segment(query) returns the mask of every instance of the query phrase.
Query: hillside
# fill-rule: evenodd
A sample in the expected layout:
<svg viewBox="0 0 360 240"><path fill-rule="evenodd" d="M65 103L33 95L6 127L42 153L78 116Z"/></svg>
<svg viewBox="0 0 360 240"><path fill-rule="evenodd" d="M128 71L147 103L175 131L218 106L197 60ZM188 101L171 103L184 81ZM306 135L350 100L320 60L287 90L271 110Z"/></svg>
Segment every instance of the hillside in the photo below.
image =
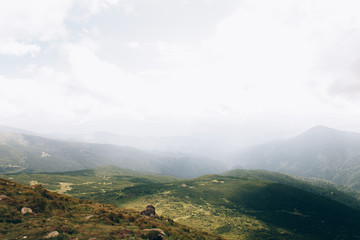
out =
<svg viewBox="0 0 360 240"><path fill-rule="evenodd" d="M104 166L91 169L65 172L47 173L11 174L0 175L0 177L13 180L20 183L28 185L40 184L48 189L56 192L69 194L76 197L88 199L98 199L100 193L104 193L110 191L118 190L119 192L126 187L131 187L136 185L173 182L181 179L169 176L149 174L141 172L121 168L114 166ZM261 170L251 170L237 169L220 174L223 176L230 176L237 177L242 179L258 181L265 181L282 184L301 189L339 202L350 207L360 210L360 193L351 189L342 187L325 180L302 178L280 173Z"/></svg>
<svg viewBox="0 0 360 240"><path fill-rule="evenodd" d="M99 200L111 202L120 206L135 208L139 210L145 202L151 202L163 215L168 216L178 222L215 234L231 239L312 239L360 239L360 216L358 212L351 208L327 198L286 185L256 180L247 180L238 178L215 175L209 175L191 180L168 183L129 187L122 190L120 195L115 191L110 191L102 194L98 194Z"/></svg>
<svg viewBox="0 0 360 240"><path fill-rule="evenodd" d="M323 196L329 196L331 191L338 196L332 198L346 200L353 199L344 193L335 189L328 189L295 180L290 176L273 173L263 173L255 171L245 171L241 170L224 173L228 175L236 175L240 177L229 176L209 175L190 180L179 180L174 178L156 175L149 175L112 167L104 167L94 169L59 173L25 174L7 175L5 176L27 184L41 183L47 188L84 199L95 200L100 202L114 204L121 207L134 208L139 211L143 209L146 204L153 204L161 215L171 218L176 222L209 232L230 239L353 239L357 239L356 236L360 236L360 214L355 210ZM274 181L282 182L289 185L279 184ZM299 189L300 185L304 190Z"/></svg>
<svg viewBox="0 0 360 240"><path fill-rule="evenodd" d="M32 239L36 240L46 238L50 233L59 235L50 239L163 239L158 237L159 233L159 229L165 233L167 239L221 239L173 222L172 220L161 217L149 217L140 215L138 211L119 209L109 205L75 199L46 190L39 185L31 187L27 187L8 180L0 179L0 239ZM25 214L26 208L30 208L31 212Z"/></svg>
<svg viewBox="0 0 360 240"><path fill-rule="evenodd" d="M0 133L0 173L33 172L55 172L77 170L93 168L98 166L113 165L137 171L143 171L151 173L170 175L183 178L189 178L201 175L207 173L218 173L224 170L222 164L214 160L200 158L178 153L154 153L142 151L129 147L125 147L113 145L68 142L49 139L31 135L12 133Z"/></svg>
<svg viewBox="0 0 360 240"><path fill-rule="evenodd" d="M234 157L234 168L262 169L279 172L288 173L292 175L307 177L324 179L338 184L348 186L360 191L360 134L335 130L327 127L320 126L315 127L296 137L286 140L271 142L256 146L249 149Z"/></svg>
<svg viewBox="0 0 360 240"><path fill-rule="evenodd" d="M124 188L138 185L158 183L166 183L175 181L180 179L174 177L162 175L157 175L134 171L113 166L106 166L90 169L66 172L48 173L36 173L0 175L0 177L13 180L22 184L31 185L40 184L47 189L61 193L68 194L75 197L87 199L97 199L91 196L111 191L116 191L120 192Z"/></svg>
<svg viewBox="0 0 360 240"><path fill-rule="evenodd" d="M230 176L237 177L243 179L250 180L267 181L275 183L278 183L290 186L328 198L339 202L350 207L360 210L360 193L352 189L337 185L331 182L325 180L317 179L312 179L300 177L291 176L291 175L274 172L263 170L253 170L238 169L234 170L231 170L221 174L221 175L226 176Z"/></svg>

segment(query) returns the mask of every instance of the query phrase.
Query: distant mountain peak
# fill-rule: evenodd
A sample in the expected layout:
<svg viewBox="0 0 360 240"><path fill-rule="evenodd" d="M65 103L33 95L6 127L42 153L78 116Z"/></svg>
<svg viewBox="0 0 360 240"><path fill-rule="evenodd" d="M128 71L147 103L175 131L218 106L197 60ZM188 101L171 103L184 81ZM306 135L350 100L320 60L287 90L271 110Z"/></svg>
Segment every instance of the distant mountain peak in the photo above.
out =
<svg viewBox="0 0 360 240"><path fill-rule="evenodd" d="M337 130L323 125L319 125L314 127L313 127L308 130L307 132L312 132L327 131L337 131Z"/></svg>
<svg viewBox="0 0 360 240"><path fill-rule="evenodd" d="M331 128L326 126L320 125L313 127L309 129L302 134L294 138L303 137L315 137L313 136L322 137L326 137L331 135L332 137L334 134L336 135L342 132L342 131Z"/></svg>

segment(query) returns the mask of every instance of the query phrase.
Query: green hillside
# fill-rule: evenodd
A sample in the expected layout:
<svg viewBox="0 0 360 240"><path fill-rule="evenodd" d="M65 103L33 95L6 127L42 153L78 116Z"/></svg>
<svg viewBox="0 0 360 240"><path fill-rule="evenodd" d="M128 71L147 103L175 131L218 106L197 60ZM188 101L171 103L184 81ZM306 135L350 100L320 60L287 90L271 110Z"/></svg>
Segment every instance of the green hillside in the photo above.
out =
<svg viewBox="0 0 360 240"><path fill-rule="evenodd" d="M99 196L99 200L105 200L123 206L138 209L147 201L155 205L163 215L171 217L178 222L214 233L230 239L360 239L360 216L358 212L342 204L303 190L281 184L214 175L208 175L196 179L165 184L154 184L150 186L136 186L123 189L121 195L116 192L108 192Z"/></svg>
<svg viewBox="0 0 360 240"><path fill-rule="evenodd" d="M313 179L291 176L291 175L274 172L263 170L253 170L237 169L226 172L220 175L237 177L242 179L253 180L268 181L283 184L301 189L322 196L326 197L339 202L356 209L360 210L360 193L352 189L343 186L339 186L331 182L325 180L317 179Z"/></svg>
<svg viewBox="0 0 360 240"><path fill-rule="evenodd" d="M27 183L33 183L41 182L45 187L83 198L114 204L121 206L141 210L146 204L153 204L163 216L169 217L180 223L200 229L232 239L326 239L333 235L341 238L356 237L360 219L356 211L336 202L309 192L285 185L262 181L258 179L253 180L228 176L210 175L187 181L178 181L170 177L154 175L148 175L111 167L72 172L45 174L22 174L5 176ZM256 175L250 171L246 173Z"/></svg>
<svg viewBox="0 0 360 240"><path fill-rule="evenodd" d="M230 176L208 175L190 180L180 180L173 177L158 175L149 175L142 173L110 166L86 170L58 173L25 174L5 175L3 176L27 184L41 183L46 188L84 199L113 204L125 208L133 208L139 211L149 204L155 205L158 213L179 223L230 239L360 239L360 215L356 210L326 197L352 204L359 203L351 197L330 185L316 185L287 175L264 171L253 171L241 170L231 171L223 174Z"/></svg>
<svg viewBox="0 0 360 240"><path fill-rule="evenodd" d="M219 173L225 170L222 164L214 160L196 157L179 153L155 153L138 150L134 148L114 145L59 141L41 137L30 135L14 133L4 133L0 132L0 174L8 173L31 172L57 172L87 169L107 165L113 165L137 171L142 171L152 173L170 175L182 178L190 178L202 175L208 173Z"/></svg>
<svg viewBox="0 0 360 240"><path fill-rule="evenodd" d="M143 184L161 183L175 181L180 179L170 176L149 174L141 172L121 168L114 166L104 166L91 169L75 171L52 173L39 173L17 174L0 175L1 177L13 180L20 183L28 185L40 184L47 189L61 193L69 194L75 197L90 199L92 195L95 195L109 191L117 191L127 187Z"/></svg>
<svg viewBox="0 0 360 240"><path fill-rule="evenodd" d="M31 187L27 187L5 179L0 179L0 239L31 239L36 240L45 238L51 234L59 235L50 238L53 239L163 239L158 237L159 231L163 231L168 239L221 239L218 237L212 236L206 233L189 228L162 217L146 217L133 210L118 209L110 205L75 199L46 190L39 185ZM20 213L25 208L30 208L32 212L24 213Z"/></svg>

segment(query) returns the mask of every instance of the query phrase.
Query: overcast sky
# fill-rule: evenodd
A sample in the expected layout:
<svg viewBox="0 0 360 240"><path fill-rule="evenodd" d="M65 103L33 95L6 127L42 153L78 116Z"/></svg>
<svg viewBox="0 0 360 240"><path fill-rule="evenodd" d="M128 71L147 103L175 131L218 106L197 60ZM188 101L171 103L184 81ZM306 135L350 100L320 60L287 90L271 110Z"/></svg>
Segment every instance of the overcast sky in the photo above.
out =
<svg viewBox="0 0 360 240"><path fill-rule="evenodd" d="M184 135L214 136L231 134L251 138L270 138L300 132L315 125L325 125L336 128L360 132L360 2L356 0L249 0L245 1L225 0L13 0L3 0L0 9L0 124L41 132L78 132L107 131L127 135L147 136Z"/></svg>

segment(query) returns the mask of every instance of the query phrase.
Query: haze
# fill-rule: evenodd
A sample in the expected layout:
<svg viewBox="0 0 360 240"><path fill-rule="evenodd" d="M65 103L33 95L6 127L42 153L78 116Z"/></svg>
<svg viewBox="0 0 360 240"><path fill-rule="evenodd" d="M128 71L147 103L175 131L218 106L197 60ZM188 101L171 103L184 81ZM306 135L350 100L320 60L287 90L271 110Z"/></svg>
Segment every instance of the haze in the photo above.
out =
<svg viewBox="0 0 360 240"><path fill-rule="evenodd" d="M355 0L336 1L332 0L303 1L285 0L222 1L218 0L151 0L61 0L57 1L37 0L14 0L1 2L0 15L0 125L22 128L36 132L70 134L102 131L131 136L193 136L243 147L273 139L292 136L316 125L324 125L343 130L360 132L360 95L359 64L360 44L360 2Z"/></svg>

